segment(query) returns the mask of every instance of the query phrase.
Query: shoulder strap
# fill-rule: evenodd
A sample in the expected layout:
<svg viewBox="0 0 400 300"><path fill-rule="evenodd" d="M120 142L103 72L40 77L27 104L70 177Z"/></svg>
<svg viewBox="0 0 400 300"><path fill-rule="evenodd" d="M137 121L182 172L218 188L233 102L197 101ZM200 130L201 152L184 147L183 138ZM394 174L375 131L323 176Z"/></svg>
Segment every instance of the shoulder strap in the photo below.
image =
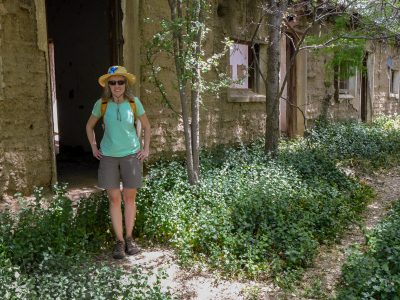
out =
<svg viewBox="0 0 400 300"><path fill-rule="evenodd" d="M108 100L106 99L102 99L101 102L101 113L103 120L103 125L104 123L104 117L108 104Z"/></svg>
<svg viewBox="0 0 400 300"><path fill-rule="evenodd" d="M136 107L135 100L133 99L129 99L129 102L135 118L136 115Z"/></svg>
<svg viewBox="0 0 400 300"><path fill-rule="evenodd" d="M106 99L102 99L101 102L101 113L103 121L103 126L104 124L104 117L108 104L108 100ZM135 100L133 99L129 99L129 103L134 115L135 117L136 115L136 107Z"/></svg>

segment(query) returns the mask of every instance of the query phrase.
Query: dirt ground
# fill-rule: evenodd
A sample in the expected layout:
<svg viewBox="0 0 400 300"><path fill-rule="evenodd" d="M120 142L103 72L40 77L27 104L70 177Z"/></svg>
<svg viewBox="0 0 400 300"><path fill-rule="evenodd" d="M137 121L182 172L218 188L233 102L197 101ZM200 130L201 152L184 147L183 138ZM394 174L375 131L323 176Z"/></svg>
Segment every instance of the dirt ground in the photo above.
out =
<svg viewBox="0 0 400 300"><path fill-rule="evenodd" d="M133 273L133 268L140 265L145 272L151 270L156 271L160 268L165 268L169 277L162 282L163 289L170 287L173 294L179 295L181 299L222 299L325 299L334 296L334 288L340 273L340 268L345 259L345 250L355 243L363 245L364 239L361 227L356 224L349 229L341 238L341 243L328 247L323 247L318 254L313 267L306 270L302 282L290 292L284 292L278 287L274 285L272 280L267 281L235 280L226 280L217 273L209 270L203 266L197 266L190 268L181 268L177 263L177 259L172 249L164 246L150 246L142 247L142 252L136 256L126 257L121 260L113 260L110 253L97 257L98 261L105 262L110 265L121 266L129 273ZM368 176L361 176L361 180L375 188L376 195L363 216L362 226L369 230L373 229L385 215L391 202L397 200L400 194L400 166L391 169L380 171ZM69 196L74 200L100 190L96 187L97 181L97 162L89 156L80 156L73 160L69 157L58 157L58 175L60 182L69 182Z"/></svg>

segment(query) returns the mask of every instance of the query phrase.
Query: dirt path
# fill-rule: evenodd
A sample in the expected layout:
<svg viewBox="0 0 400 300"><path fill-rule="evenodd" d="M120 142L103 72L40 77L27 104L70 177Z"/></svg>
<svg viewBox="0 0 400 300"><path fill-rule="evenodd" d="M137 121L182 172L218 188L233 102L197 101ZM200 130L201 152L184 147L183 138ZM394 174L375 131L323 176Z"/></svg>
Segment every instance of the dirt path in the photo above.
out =
<svg viewBox="0 0 400 300"><path fill-rule="evenodd" d="M334 286L340 274L340 268L345 259L345 250L355 243L363 245L364 237L361 229L357 226L352 226L341 239L341 244L337 244L329 248L323 247L317 256L314 267L310 268L305 272L303 280L293 291L284 293L280 288L274 286L272 281L266 282L224 280L216 274L200 267L188 269L182 269L176 262L176 257L170 248L146 247L140 255L133 257L127 257L117 262L129 272L136 266L140 265L146 270L162 268L166 269L169 277L161 282L164 287L169 286L174 294L180 295L180 299L287 299L325 299L334 296ZM362 226L369 230L375 227L380 220L384 217L391 202L397 200L400 195L400 166L395 168L361 178L368 184L374 187L376 196L364 214ZM108 257L102 257L110 263L116 262Z"/></svg>

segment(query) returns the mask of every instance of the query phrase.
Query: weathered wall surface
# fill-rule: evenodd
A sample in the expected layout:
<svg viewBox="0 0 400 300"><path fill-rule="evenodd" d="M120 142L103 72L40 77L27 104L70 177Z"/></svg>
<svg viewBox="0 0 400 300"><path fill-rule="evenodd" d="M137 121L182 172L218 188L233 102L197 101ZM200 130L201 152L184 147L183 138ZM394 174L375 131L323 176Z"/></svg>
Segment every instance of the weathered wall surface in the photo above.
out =
<svg viewBox="0 0 400 300"><path fill-rule="evenodd" d="M52 156L50 131L51 125L51 119L49 115L46 53L39 49L37 37L38 28L34 1L2 0L0 4L0 99L0 199L5 191L9 194L20 192L24 194L30 193L34 186L50 186L52 177Z"/></svg>
<svg viewBox="0 0 400 300"><path fill-rule="evenodd" d="M9 195L18 192L29 194L34 186L49 186L55 175L55 169L49 92L47 66L47 35L43 0L0 0L0 197L6 190ZM135 89L144 105L152 127L151 157L153 161L161 157L184 153L184 142L183 125L179 118L173 118L173 112L162 105L159 91L149 80L149 69L139 68L140 63L145 63L146 53L145 45L160 29L159 20L170 17L168 1L156 0L149 2L138 0L122 0L123 8L130 7L126 10L124 26L130 26L130 35L124 36L126 45L130 45L130 50L124 49L125 60L138 78ZM200 145L209 148L217 144L229 144L241 140L245 142L265 136L265 102L229 102L229 88L221 91L220 95L204 95L204 105L200 113ZM307 74L307 88L304 94L307 99L306 111L308 128L322 112L336 119L347 118L360 119L360 102L359 89L361 80L358 74L356 95L352 98L335 100L333 79L324 73L326 58L309 53L301 57L306 61L300 65L306 70L298 74ZM260 0L210 0L212 12L208 22L210 31L204 46L207 56L221 52L223 48L222 42L226 37L242 41L250 41L254 28L246 25L258 20ZM395 57L396 49L385 44L370 44L368 50L374 54L374 85L373 114L383 113L389 114L400 113L399 99L389 96L389 75L386 63L388 57ZM80 143L86 143L84 125L94 101L89 104L77 101L90 96L82 94L76 102L64 102L73 109L64 114L66 131L71 131L71 140L77 130L81 130ZM160 75L175 108L180 112L180 98L172 86L176 83L174 61L161 56L157 63L165 69ZM91 75L82 73L76 80L87 78L98 88L95 69L102 73L108 68L95 64L91 68L83 66ZM220 61L218 71L229 72L229 52ZM255 40L261 44L266 43L266 28L262 28ZM77 111L83 112L80 121L68 126L72 117L78 115ZM70 100L70 90L63 86L65 100ZM400 61L398 55L395 59L395 70L400 69ZM218 70L212 70L207 78L216 78ZM130 18L136 18L134 23L126 22ZM81 65L83 61L77 61L73 67ZM65 68L71 66L66 59ZM65 59L70 53L66 50ZM76 69L72 75L79 73ZM59 38L65 38L63 33ZM260 58L267 61L267 57Z"/></svg>
<svg viewBox="0 0 400 300"><path fill-rule="evenodd" d="M400 49L389 45L388 44L376 42L369 45L368 50L375 53L375 61L374 70L375 68L374 81L375 93L373 105L373 114L376 115L380 114L391 115L400 113L400 103L399 99L395 97L390 95L389 90L389 69L387 65L387 61L389 57L393 58L394 64L393 66L395 70L400 70Z"/></svg>
<svg viewBox="0 0 400 300"><path fill-rule="evenodd" d="M308 55L307 68L308 89L307 90L308 95L307 110L308 128L313 124L315 119L322 114L334 119L358 119L359 113L359 90L357 89L356 95L352 98L343 98L335 99L334 94L335 94L334 81L333 76L329 76L324 70L327 57L316 55ZM361 86L358 73L357 83L357 87Z"/></svg>
<svg viewBox="0 0 400 300"><path fill-rule="evenodd" d="M307 125L309 129L318 117L323 114L330 118L337 119L348 119L350 118L358 120L360 112L359 111L359 88L356 89L356 92L353 98L343 98L335 99L335 91L333 74L330 74L325 71L325 66L329 58L325 55L321 54L310 53L307 57L307 95L308 95L306 112L307 118ZM318 27L312 30L312 34L319 35L322 28ZM357 87L360 87L360 77L358 73ZM321 33L324 34L324 28Z"/></svg>
<svg viewBox="0 0 400 300"><path fill-rule="evenodd" d="M357 72L355 93L353 97L335 99L334 95L335 91L333 81L333 76L330 76L323 70L328 57L321 55L309 54L307 61L307 72L308 86L307 91L308 95L307 106L307 119L308 127L312 126L316 118L323 113L334 119L350 119L361 120L361 100L360 96L361 86L361 75L360 71ZM382 113L388 115L392 115L400 112L400 104L399 99L394 96L389 94L389 69L387 65L387 61L389 57L394 58L394 70L400 70L400 61L399 48L380 42L370 42L367 46L367 51L370 57L374 55L373 65L369 66L373 69L368 72L368 77L374 77L368 81L373 82L374 95L371 115L375 116Z"/></svg>
<svg viewBox="0 0 400 300"><path fill-rule="evenodd" d="M211 147L216 144L227 144L241 140L246 142L252 139L263 137L265 130L265 103L236 103L228 102L227 91L225 88L218 97L214 95L204 95L204 107L200 109L200 147ZM152 159L165 155L169 156L174 152L184 152L184 145L183 123L178 118L172 118L173 112L162 105L160 95L153 85L149 83L149 69L142 70L140 81L141 91L141 99L152 127L151 154ZM204 46L208 56L223 51L222 41L227 37L244 40L248 39L251 35L251 29L246 29L244 25L252 20L249 16L254 14L257 8L257 1L248 1L247 8L245 1L224 1L212 0L211 5L211 18L208 25L211 30L207 36L207 40ZM145 63L145 55L147 51L144 46L160 28L158 22L163 18L170 18L170 11L167 1L157 1L152 3L140 1L140 27L142 40L141 51L142 62ZM171 89L175 81L175 69L172 59L159 60L160 66L164 68L164 72L159 77L167 88L168 93L171 97L173 105L180 111L180 101L177 93ZM229 53L221 59L219 69L227 73L229 64ZM147 18L157 21L147 23L142 20ZM209 76L214 79L217 73L213 71ZM260 40L265 40L265 35L257 37Z"/></svg>

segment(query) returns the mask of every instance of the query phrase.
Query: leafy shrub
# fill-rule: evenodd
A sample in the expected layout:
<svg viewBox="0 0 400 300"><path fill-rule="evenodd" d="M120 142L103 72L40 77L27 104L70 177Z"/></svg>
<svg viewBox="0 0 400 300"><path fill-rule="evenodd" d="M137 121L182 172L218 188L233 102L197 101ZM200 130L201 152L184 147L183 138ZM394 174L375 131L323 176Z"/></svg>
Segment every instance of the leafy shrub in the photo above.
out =
<svg viewBox="0 0 400 300"><path fill-rule="evenodd" d="M309 132L312 142L312 146L323 150L329 158L341 160L348 159L353 159L368 160L372 165L372 167L387 166L390 164L389 155L399 153L400 145L400 133L399 129L400 123L400 116L396 115L390 117L382 115L376 117L373 124L358 123L354 120L339 122L334 122L320 118L317 122L317 126L313 130Z"/></svg>
<svg viewBox="0 0 400 300"><path fill-rule="evenodd" d="M130 299L141 300L148 299L161 300L172 299L169 291L161 292L161 279L166 277L165 271L159 271L156 282L152 285L148 285L148 277L153 274L144 275L139 267L134 268L135 275L126 275L121 269L117 268L113 270L103 265L95 265L85 260L67 256L52 256L45 254L44 259L38 266L38 268L35 272L27 274L18 266L13 265L9 259L5 259L5 252L1 253L0 270L0 293L1 299L9 300L14 299Z"/></svg>
<svg viewBox="0 0 400 300"><path fill-rule="evenodd" d="M356 222L372 193L372 189L360 184L357 177L353 178L347 175L341 167L349 162L361 162L374 166L387 166L391 159L397 160L400 148L399 116L388 117L381 116L371 125L349 121L335 123L329 120L320 119L315 129L308 132L308 137L282 143L274 158L263 154L263 141L257 141L246 147L226 148L220 145L212 152L201 151L201 183L197 188L188 185L184 163L164 161L152 167L145 187L139 191L137 203L139 212L135 229L137 235L145 235L158 241L169 243L177 249L182 263L189 263L194 259L206 260L214 267L221 268L229 273L253 275L263 272L276 274L284 270L295 270L311 263L320 243L332 243L352 222Z"/></svg>
<svg viewBox="0 0 400 300"><path fill-rule="evenodd" d="M0 216L1 231L0 236L0 242L5 245L7 253L12 253L11 259L13 264L22 265L28 271L36 268L38 264L42 262L44 253L69 256L80 255L93 251L98 251L100 246L110 239L106 234L112 232L110 218L108 214L108 200L105 194L96 197L82 198L75 210L72 206L72 201L64 196L66 192L66 186L55 188L55 196L50 200L44 200L40 189L35 189L35 199L31 201L19 198L22 208L16 215L7 209Z"/></svg>
<svg viewBox="0 0 400 300"><path fill-rule="evenodd" d="M97 251L113 239L110 218L108 214L108 200L105 193L98 195L80 199L76 209L72 207L72 203L65 195L65 187L55 187L55 197L50 200L44 200L41 194L41 189L36 189L35 199L31 201L20 199L22 206L20 212L14 213L7 209L0 213L0 299L117 299L121 298L134 299L171 299L169 292L161 292L160 278L165 278L165 272L161 272L157 277L156 283L152 285L148 284L148 275L141 275L141 269L136 267L136 274L128 276L121 270L117 268L113 270L103 265L92 263L89 253Z"/></svg>
<svg viewBox="0 0 400 300"><path fill-rule="evenodd" d="M336 123L321 120L316 129L309 132L309 138L283 143L273 158L263 153L263 141L256 141L249 145L229 148L220 146L213 152L201 152L201 182L199 186L189 186L184 163L177 161L162 161L152 167L146 180L146 185L138 191L137 204L138 212L134 235L147 237L162 243L170 243L177 251L182 264L189 264L196 260L207 262L211 267L223 270L227 273L251 276L262 274L279 276L276 282L283 288L300 273L301 268L311 263L320 244L333 242L351 223L356 221L372 193L371 189L360 184L357 178L349 177L339 166L350 160L371 162L374 166L385 165L389 158L400 153L399 117L380 117L372 126L352 122ZM85 297L100 299L105 295L116 298L128 295L130 290L138 291L135 295L151 299L168 299L169 294L161 292L159 285L149 286L140 274L130 279L118 271L112 271L103 266L95 266L90 263L88 254L96 251L113 239L113 234L108 213L108 200L105 194L81 200L76 209L71 207L71 201L64 197L65 188L60 188L52 201L44 201L38 189L35 202L24 202L21 212L15 215L8 211L0 213L0 253L1 257L0 296L12 298L7 291L12 291L21 298L45 298L47 292L56 289L56 283L65 284L62 289L69 292L68 297Z"/></svg>
<svg viewBox="0 0 400 300"><path fill-rule="evenodd" d="M207 260L212 266L224 269L227 273L254 275L261 273L278 273L282 270L303 267L312 262L319 244L335 240L337 235L357 218L357 214L365 205L372 190L362 186L338 169L332 161L321 156L319 161L314 162L315 152L284 151L274 159L264 155L262 151L263 141L258 141L247 147L243 145L237 149L218 147L217 160L212 153L203 154L201 158L201 184L197 187L190 186L186 180L185 166L177 162L162 162L152 168L147 179L146 186L139 191L137 204L139 212L136 223L136 234L143 234L160 242L167 242L177 249L182 263L190 263L192 259ZM309 172L301 166L311 166ZM313 166L317 168L313 175Z"/></svg>
<svg viewBox="0 0 400 300"><path fill-rule="evenodd" d="M369 248L364 254L356 249L351 250L349 256L342 267L342 272L340 285L338 289L339 293L336 299L400 299L400 201L396 202L388 216L370 233L366 235L367 244Z"/></svg>

